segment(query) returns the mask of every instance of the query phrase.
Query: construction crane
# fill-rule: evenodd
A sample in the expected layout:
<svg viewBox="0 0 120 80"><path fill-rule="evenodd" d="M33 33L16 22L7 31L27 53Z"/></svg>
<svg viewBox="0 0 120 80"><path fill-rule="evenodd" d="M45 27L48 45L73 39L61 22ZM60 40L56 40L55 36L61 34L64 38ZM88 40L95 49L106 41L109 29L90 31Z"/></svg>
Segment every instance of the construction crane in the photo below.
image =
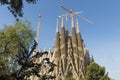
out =
<svg viewBox="0 0 120 80"><path fill-rule="evenodd" d="M82 11L78 12L74 12L73 10L70 10L64 7L65 6L60 6L61 8L70 13L71 14L67 14L63 15L66 16L70 15L70 17L74 17L72 16L77 15L81 13L82 13Z"/></svg>
<svg viewBox="0 0 120 80"><path fill-rule="evenodd" d="M82 11L80 12L75 12L72 10L70 10L64 7L65 6L60 6L62 9L70 13L65 15L70 15L71 19L73 20L74 15L76 15L87 22L93 24L93 22L86 18L81 15L78 14L82 13Z"/></svg>
<svg viewBox="0 0 120 80"><path fill-rule="evenodd" d="M70 14L63 14L60 16L58 17L63 19L62 20L63 22L64 18L63 20L64 16L66 19L66 26L68 30L68 16L70 16L72 21L75 20L74 19L74 15L78 15L78 14L82 13L82 11L78 12L74 12L71 10L70 10L63 8L66 10L70 12ZM74 22L72 22L72 23L73 23Z"/></svg>
<svg viewBox="0 0 120 80"><path fill-rule="evenodd" d="M75 14L74 13L73 11L68 9L63 6L60 6L61 8L65 10L71 14Z"/></svg>

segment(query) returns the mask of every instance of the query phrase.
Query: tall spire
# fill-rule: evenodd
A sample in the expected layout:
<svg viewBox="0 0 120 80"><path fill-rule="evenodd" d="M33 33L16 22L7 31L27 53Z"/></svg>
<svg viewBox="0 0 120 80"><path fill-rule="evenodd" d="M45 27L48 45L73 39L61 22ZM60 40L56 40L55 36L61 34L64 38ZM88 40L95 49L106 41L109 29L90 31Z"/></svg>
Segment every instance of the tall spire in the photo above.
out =
<svg viewBox="0 0 120 80"><path fill-rule="evenodd" d="M80 29L78 24L78 20L76 20L77 34L77 42L78 48L79 62L79 69L83 71L81 73L80 76L81 74L84 78L85 75L85 71L86 73L85 69L85 65L84 56L84 46L82 38L80 33ZM80 66L83 65L83 67Z"/></svg>
<svg viewBox="0 0 120 80"><path fill-rule="evenodd" d="M79 68L78 59L79 59L78 55L77 42L76 30L74 26L74 16L75 15L71 14L71 20L72 32L72 45L73 51L72 49L75 61L76 66L75 64L74 67L74 68L76 72L76 74Z"/></svg>
<svg viewBox="0 0 120 80"><path fill-rule="evenodd" d="M71 20L72 30L72 43L73 47L77 47L77 41L76 30L74 26L74 18L75 17L71 16Z"/></svg>
<svg viewBox="0 0 120 80"><path fill-rule="evenodd" d="M74 16L75 15L71 14L71 23L73 29L74 27Z"/></svg>
<svg viewBox="0 0 120 80"><path fill-rule="evenodd" d="M76 21L77 33L80 33L80 27L79 29L78 19L76 19Z"/></svg>
<svg viewBox="0 0 120 80"><path fill-rule="evenodd" d="M61 47L60 45L61 52L61 56L62 58L66 58L67 53L65 52L67 52L66 49L67 51L66 46L66 38L65 33L64 20L64 15L62 15L62 24L61 35L60 40L61 38L60 43ZM66 59L65 59L63 60L62 61L63 66L64 65L62 69L62 72L64 72L66 68Z"/></svg>
<svg viewBox="0 0 120 80"><path fill-rule="evenodd" d="M77 33L77 35L78 47L79 50L82 51L83 43L80 32L79 24L78 23L78 18L76 21ZM80 48L81 48L81 49L80 50Z"/></svg>
<svg viewBox="0 0 120 80"><path fill-rule="evenodd" d="M60 40L59 27L59 23L57 18L56 28L56 32L55 45L54 46L55 50L59 52L60 44ZM57 52L57 54L58 54L58 53Z"/></svg>
<svg viewBox="0 0 120 80"><path fill-rule="evenodd" d="M41 16L39 14L38 19L38 23L37 28L38 26L37 30L36 37L36 41L38 44L39 39L40 27L40 20ZM36 50L38 47L37 45L37 47Z"/></svg>
<svg viewBox="0 0 120 80"><path fill-rule="evenodd" d="M39 33L40 31L40 18L41 16L39 14L38 19L38 24L37 27L38 25L36 36L36 40L38 44Z"/></svg>
<svg viewBox="0 0 120 80"><path fill-rule="evenodd" d="M78 21L76 19L77 31L77 40L79 53L81 55L81 59L83 59L84 52L83 49L84 45L80 32L80 27L79 29Z"/></svg>
<svg viewBox="0 0 120 80"><path fill-rule="evenodd" d="M66 15L66 26L68 32L68 15Z"/></svg>
<svg viewBox="0 0 120 80"><path fill-rule="evenodd" d="M55 40L54 51L54 55L53 53L54 59L53 57L54 62L57 66L59 69L59 65L60 53L60 40L59 27L58 19L57 18L56 29L56 35ZM57 68L55 68L54 74L58 74L58 72L59 72Z"/></svg>
<svg viewBox="0 0 120 80"><path fill-rule="evenodd" d="M56 29L56 33L59 32L59 22L57 18Z"/></svg>
<svg viewBox="0 0 120 80"><path fill-rule="evenodd" d="M62 29L64 26L64 15L62 15Z"/></svg>

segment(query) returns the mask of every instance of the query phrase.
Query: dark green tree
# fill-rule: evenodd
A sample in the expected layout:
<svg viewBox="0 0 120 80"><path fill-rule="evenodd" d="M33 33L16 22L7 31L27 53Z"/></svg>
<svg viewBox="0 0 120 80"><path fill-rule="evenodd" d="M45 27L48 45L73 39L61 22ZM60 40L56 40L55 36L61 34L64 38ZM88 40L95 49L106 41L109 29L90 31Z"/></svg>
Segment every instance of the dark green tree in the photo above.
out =
<svg viewBox="0 0 120 80"><path fill-rule="evenodd" d="M110 80L109 75L108 77L108 73L105 73L105 67L101 67L101 66L94 62L90 63L90 64L87 68L87 72L86 77L82 80Z"/></svg>
<svg viewBox="0 0 120 80"><path fill-rule="evenodd" d="M108 73L107 73L103 76L102 77L100 80L113 80L109 78Z"/></svg>
<svg viewBox="0 0 120 80"><path fill-rule="evenodd" d="M36 62L36 60L37 60L45 54L49 54L48 53L47 51L43 52L36 52L36 54L32 55L33 53L33 51L35 51L37 44L35 40L31 50L30 51L23 46L24 51L22 51L18 54L17 54L15 59L21 67L18 71L13 74L15 74L14 77L18 80L29 79L31 75L32 76L39 78L39 80L45 80L54 79L55 77L54 75L48 74L53 71L55 66L57 66L52 62L50 62L49 58L44 58L40 61L42 62Z"/></svg>
<svg viewBox="0 0 120 80"><path fill-rule="evenodd" d="M23 15L23 10L22 10L24 6L24 3L27 2L28 4L33 3L33 4L37 2L39 0L24 0L26 1L22 0L0 0L0 4L3 5L7 5L8 7L8 11L9 9L11 13L17 18L18 17L22 17Z"/></svg>

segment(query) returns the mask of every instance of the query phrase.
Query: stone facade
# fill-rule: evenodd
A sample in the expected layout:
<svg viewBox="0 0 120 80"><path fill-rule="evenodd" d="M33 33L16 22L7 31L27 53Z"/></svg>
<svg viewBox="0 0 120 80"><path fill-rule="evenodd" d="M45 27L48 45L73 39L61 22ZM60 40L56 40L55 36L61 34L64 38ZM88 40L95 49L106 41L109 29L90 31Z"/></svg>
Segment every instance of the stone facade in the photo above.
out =
<svg viewBox="0 0 120 80"><path fill-rule="evenodd" d="M66 80L64 79L69 78L71 77L75 79L75 80L79 80L86 75L86 68L88 64L89 66L90 60L89 53L85 46L85 45L82 38L81 37L80 31L78 23L78 20L76 20L76 24L76 28L75 29L74 25L74 21L72 21L72 35L70 35L68 34L68 30L65 29L64 24L64 20L62 17L62 22L61 26L62 24L61 33L59 30L59 25L57 20L57 24L56 33L54 48L54 58L53 58L55 63L57 66L54 71L54 75L56 75L56 80ZM77 31L76 33L76 29L77 28Z"/></svg>
<svg viewBox="0 0 120 80"><path fill-rule="evenodd" d="M67 29L65 29L64 18L64 16L60 17L62 18L61 25L61 31L59 31L59 25L60 25L57 19L56 32L55 41L54 46L52 51L48 51L48 54L42 55L44 56L38 59L37 58L37 62L39 62L44 58L50 58L50 61L55 63L57 65L52 73L49 73L56 76L56 79L54 80L65 80L67 78L74 78L75 80L79 80L83 77L85 77L86 73L86 69L87 67L90 63L90 59L89 52L86 48L80 33L80 29L79 27L78 20L76 20L75 24L74 21L73 17L71 20L71 25L72 31L70 36L69 34L69 30ZM31 76L30 80L40 80L37 77L33 76ZM76 26L73 25L76 24ZM45 71L41 72L44 73L44 72Z"/></svg>

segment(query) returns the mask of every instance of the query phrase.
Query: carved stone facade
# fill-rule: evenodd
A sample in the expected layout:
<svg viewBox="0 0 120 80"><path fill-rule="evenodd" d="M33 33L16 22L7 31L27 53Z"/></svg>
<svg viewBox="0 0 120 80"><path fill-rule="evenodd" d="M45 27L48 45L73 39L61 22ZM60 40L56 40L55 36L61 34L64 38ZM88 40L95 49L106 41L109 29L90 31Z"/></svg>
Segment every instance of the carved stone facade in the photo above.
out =
<svg viewBox="0 0 120 80"><path fill-rule="evenodd" d="M90 60L89 53L85 46L85 45L82 38L81 37L80 31L78 23L78 20L76 20L76 24L76 28L75 29L74 25L74 21L72 21L72 35L69 35L68 30L65 29L63 20L62 18L62 22L61 26L62 24L61 33L59 30L59 25L57 20L57 22L55 43L54 46L54 58L53 58L55 63L57 66L54 71L54 75L56 75L56 80L65 80L67 78L71 78L71 77L75 79L75 80L79 80L86 75L86 69L88 64L89 66ZM77 28L77 31L76 33L76 29Z"/></svg>
<svg viewBox="0 0 120 80"><path fill-rule="evenodd" d="M52 73L49 73L56 76L56 79L54 80L65 80L67 78L74 78L76 80L81 80L82 77L85 77L86 73L86 69L87 67L90 63L90 58L88 50L86 48L80 33L80 29L78 24L78 20L77 19L75 24L74 21L73 17L71 20L71 25L72 31L70 36L69 34L69 30L67 29L65 29L64 22L64 16L62 16L61 31L60 33L59 28L59 23L57 19L56 31L55 42L55 43L52 51L48 51L48 54L44 55L36 61L38 62L42 61L40 60L47 57L48 58L50 58L50 61L55 63L57 65ZM33 76L31 76L30 80L40 80L37 77ZM76 24L76 26L73 25ZM44 72L45 71L41 72L44 73Z"/></svg>

